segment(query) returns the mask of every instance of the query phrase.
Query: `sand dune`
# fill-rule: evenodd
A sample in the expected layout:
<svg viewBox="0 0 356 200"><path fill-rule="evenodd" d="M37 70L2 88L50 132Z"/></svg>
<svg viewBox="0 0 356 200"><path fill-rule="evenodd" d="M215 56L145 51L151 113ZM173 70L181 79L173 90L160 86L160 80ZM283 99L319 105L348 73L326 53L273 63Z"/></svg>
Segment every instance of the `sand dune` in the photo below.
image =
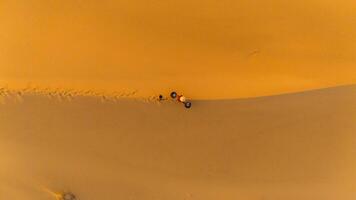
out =
<svg viewBox="0 0 356 200"><path fill-rule="evenodd" d="M168 92L173 89L184 91L189 96L201 99L221 99L263 96L351 84L356 84L356 11L356 1L352 0L335 1L327 0L297 0L293 1L277 0L166 0L162 1L142 0L92 0L88 1L76 0L17 0L17 1L0 1L0 83L24 87L28 82L45 87L66 87L78 89L105 89L111 91L124 88L128 90L138 89L142 97L162 91Z"/></svg>
<svg viewBox="0 0 356 200"><path fill-rule="evenodd" d="M71 191L81 200L108 200L117 199L140 200L193 200L240 199L257 200L300 199L321 200L356 199L356 85L344 86L356 83L356 32L355 19L356 1L347 0L336 2L327 0L271 1L225 0L213 1L167 0L163 1L121 0L94 0L88 1L72 0L0 1L0 200L55 200L61 192ZM188 110L175 102L166 101L160 103L155 100L160 92L166 94L177 89L194 100L192 109Z"/></svg>
<svg viewBox="0 0 356 200"><path fill-rule="evenodd" d="M71 100L57 101L40 94L33 95L29 94L23 95L21 102L9 97L0 106L0 199L23 200L31 199L46 200L55 199L46 189L56 192L71 191L82 200L95 200L130 199L134 200L163 199L191 200L222 199L250 199L263 200L290 199L331 200L356 198L356 135L356 86L348 86L308 92L268 97L236 100L193 101L193 108L189 110L174 102L156 103L147 103L130 99L123 99L116 102L102 101L96 97L77 97Z"/></svg>

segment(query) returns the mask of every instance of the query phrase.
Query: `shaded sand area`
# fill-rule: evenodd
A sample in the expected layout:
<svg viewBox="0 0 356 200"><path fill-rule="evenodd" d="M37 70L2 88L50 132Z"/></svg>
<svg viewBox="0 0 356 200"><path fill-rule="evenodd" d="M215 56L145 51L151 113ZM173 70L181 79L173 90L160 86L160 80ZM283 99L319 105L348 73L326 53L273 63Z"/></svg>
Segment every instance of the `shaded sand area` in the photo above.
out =
<svg viewBox="0 0 356 200"><path fill-rule="evenodd" d="M44 87L61 87L79 89L104 89L112 91L124 88L128 90L139 90L139 95L146 96L160 92L169 92L173 89L183 91L190 97L202 99L220 99L262 96L351 84L356 84L356 0L296 0L292 1L280 0L166 0L162 1L144 0L92 0L88 1L76 0L28 0L6 1L2 0L0 6L0 84L23 87L29 82Z"/></svg>
<svg viewBox="0 0 356 200"><path fill-rule="evenodd" d="M25 95L7 98L0 106L0 199L17 200L55 200L47 190L56 192L71 191L82 200L108 200L117 199L140 200L214 200L218 199L231 200L241 199L256 200L336 200L340 199L349 200L356 198L356 86L347 86L295 94L240 100L193 101L192 110L187 110L181 105L171 102L166 102L161 104L125 99L117 101L104 101L96 97L78 97L67 100L51 99L43 95Z"/></svg>

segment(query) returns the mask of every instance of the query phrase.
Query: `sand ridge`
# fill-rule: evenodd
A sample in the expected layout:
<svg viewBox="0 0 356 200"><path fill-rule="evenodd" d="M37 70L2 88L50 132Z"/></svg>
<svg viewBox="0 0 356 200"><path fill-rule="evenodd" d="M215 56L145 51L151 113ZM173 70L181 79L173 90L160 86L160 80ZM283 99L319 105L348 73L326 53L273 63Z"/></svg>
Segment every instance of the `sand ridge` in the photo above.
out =
<svg viewBox="0 0 356 200"><path fill-rule="evenodd" d="M108 92L97 90L79 90L57 87L52 87L54 88L47 87L31 86L27 86L23 88L3 86L4 87L0 87L0 97L2 104L8 99L14 99L18 101L22 101L23 96L30 95L35 96L39 95L47 97L51 99L55 99L60 101L65 100L71 101L75 98L80 97L92 97L99 98L103 101L110 101L114 102L120 99L131 98L129 99L139 100L145 102L155 102L159 100L159 94L146 97L142 97L138 95L139 91L138 90L126 91L118 91Z"/></svg>

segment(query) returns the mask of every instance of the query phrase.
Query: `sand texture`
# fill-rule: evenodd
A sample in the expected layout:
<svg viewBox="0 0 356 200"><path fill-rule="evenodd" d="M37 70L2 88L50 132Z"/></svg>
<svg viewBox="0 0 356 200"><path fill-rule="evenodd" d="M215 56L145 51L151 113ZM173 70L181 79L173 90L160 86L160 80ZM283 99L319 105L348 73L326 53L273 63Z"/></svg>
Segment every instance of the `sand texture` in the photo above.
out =
<svg viewBox="0 0 356 200"><path fill-rule="evenodd" d="M138 90L141 97L162 92L168 92L173 89L178 90L195 99L228 99L264 96L351 84L356 84L356 0L292 0L133 0L0 0L0 84L23 87L30 83L44 87L61 87L77 89L134 90Z"/></svg>
<svg viewBox="0 0 356 200"><path fill-rule="evenodd" d="M169 101L162 103L146 102L135 99L120 99L116 101L109 101L93 96L79 96L72 99L50 98L43 94L32 93L4 97L0 107L0 200L56 200L51 192L72 191L81 200L111 200L116 199L139 200L234 200L238 199L249 200L351 200L356 198L356 86L347 86L286 95L235 100L193 101L192 110L185 109L182 105Z"/></svg>

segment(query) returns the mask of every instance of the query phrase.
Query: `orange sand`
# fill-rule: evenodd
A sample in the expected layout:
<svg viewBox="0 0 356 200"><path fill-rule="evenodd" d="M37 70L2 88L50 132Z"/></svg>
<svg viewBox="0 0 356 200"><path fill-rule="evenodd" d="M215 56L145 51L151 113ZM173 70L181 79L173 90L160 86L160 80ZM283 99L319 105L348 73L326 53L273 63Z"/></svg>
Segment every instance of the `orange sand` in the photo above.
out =
<svg viewBox="0 0 356 200"><path fill-rule="evenodd" d="M166 0L162 1L124 0L18 0L14 1L0 1L0 200L55 200L57 193L70 190L81 200L111 200L116 199L139 200L273 200L356 200L356 85L318 90L312 89L356 84L356 1L306 0L295 1L205 0ZM192 110L186 110L182 105L171 102L157 103L154 99L161 93L167 95L173 89L194 100ZM291 94L287 93L311 90L313 91ZM278 96L260 97L282 93Z"/></svg>
<svg viewBox="0 0 356 200"><path fill-rule="evenodd" d="M43 87L63 87L76 89L139 90L139 96L146 96L163 92L167 93L173 89L181 91L192 98L207 99L247 97L286 93L326 87L356 83L356 1L352 0L337 1L323 0L276 1L224 0L215 1L167 0L163 1L121 0L116 1L106 0L81 1L77 0L34 0L0 1L0 85L24 87L29 83Z"/></svg>

